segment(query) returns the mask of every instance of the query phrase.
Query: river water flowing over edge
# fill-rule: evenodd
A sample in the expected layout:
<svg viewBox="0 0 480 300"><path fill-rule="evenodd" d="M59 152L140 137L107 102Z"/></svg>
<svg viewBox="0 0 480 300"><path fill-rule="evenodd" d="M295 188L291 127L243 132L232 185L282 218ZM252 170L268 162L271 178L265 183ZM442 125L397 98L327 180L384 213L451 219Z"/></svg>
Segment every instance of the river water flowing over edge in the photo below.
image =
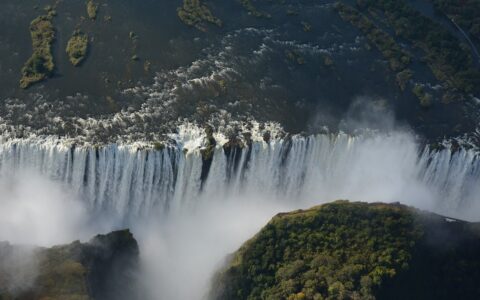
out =
<svg viewBox="0 0 480 300"><path fill-rule="evenodd" d="M203 130L186 134L181 133L175 136L177 146L153 150L131 145L109 145L101 147L74 146L54 138L5 140L0 143L0 180L3 186L16 185L26 171L53 183L81 202L83 208L73 207L75 211L85 209L85 215L94 216L86 223L95 224L93 230L109 230L122 227L131 227L139 239L148 267L148 281L152 280L154 299L197 299L204 295L210 276L225 256L250 237L276 213L287 210L303 208L338 199L358 201L400 202L454 217L477 220L480 210L480 161L477 151L448 146L435 150L421 146L411 134L403 132L368 134L353 137L346 134L301 136L265 141L257 137L244 147L222 148L226 140L216 135L217 145L207 169L205 159L202 154ZM71 232L76 232L76 223L65 227L71 226ZM49 208L44 215L55 215ZM81 223L76 215L71 220ZM59 224L52 223L50 230ZM65 208L59 208L60 215Z"/></svg>
<svg viewBox="0 0 480 300"><path fill-rule="evenodd" d="M172 210L190 209L213 197L230 197L234 195L258 193L300 202L308 201L313 203L335 199L347 199L365 201L397 201L409 203L413 200L420 201L422 196L433 196L434 205L426 208L457 214L476 205L476 188L480 182L480 161L477 151L461 149L447 146L440 150L422 149L408 133L394 133L353 137L345 134L329 135L295 136L286 140L256 141L242 149L235 149L227 155L220 145L216 147L206 180L201 179L203 161L199 142L183 142L177 147L166 147L160 150L143 149L133 146L119 146L114 144L98 148L69 146L56 139L36 139L12 140L0 143L0 173L4 176L13 174L19 170L33 170L64 185L76 193L94 209L106 210L123 219L133 216L145 215L153 210L159 210L166 213Z"/></svg>

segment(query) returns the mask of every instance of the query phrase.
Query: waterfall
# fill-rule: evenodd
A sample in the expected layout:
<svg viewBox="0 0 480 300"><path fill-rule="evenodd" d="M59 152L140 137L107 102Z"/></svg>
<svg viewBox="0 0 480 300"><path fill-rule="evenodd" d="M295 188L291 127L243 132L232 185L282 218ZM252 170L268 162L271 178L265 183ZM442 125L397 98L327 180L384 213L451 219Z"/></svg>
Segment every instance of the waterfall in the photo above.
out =
<svg viewBox="0 0 480 300"><path fill-rule="evenodd" d="M94 210L108 211L122 218L136 217L159 211L165 213L174 210L192 209L213 197L220 198L235 195L257 195L291 201L314 204L341 198L364 201L397 201L414 204L433 202L435 211L466 212L477 206L480 181L480 162L478 154L473 150L445 148L438 151L423 149L409 134L395 133L359 136L354 137L344 134L330 135L294 136L287 139L273 139L268 143L261 140L255 140L245 148L236 148L227 156L220 143L215 150L207 178L201 183L201 176L203 160L199 144L188 141L179 142L176 147L166 147L160 150L146 149L130 145L111 145L100 147L75 146L54 138L5 140L0 142L0 177L10 176L19 170L34 170L60 183L78 195Z"/></svg>

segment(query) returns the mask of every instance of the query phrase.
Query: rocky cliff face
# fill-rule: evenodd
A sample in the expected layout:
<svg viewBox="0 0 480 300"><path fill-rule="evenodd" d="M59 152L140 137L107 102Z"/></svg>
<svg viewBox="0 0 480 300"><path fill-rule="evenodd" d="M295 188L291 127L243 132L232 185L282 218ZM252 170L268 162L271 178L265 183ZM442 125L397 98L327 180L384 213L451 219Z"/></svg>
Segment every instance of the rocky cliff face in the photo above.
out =
<svg viewBox="0 0 480 300"><path fill-rule="evenodd" d="M137 299L136 276L139 252L138 244L129 230L122 230L103 235L98 235L87 243L74 242L68 245L57 246L50 248L27 248L19 246L14 246L4 243L0 245L0 299L131 299ZM19 254L20 249L24 255Z"/></svg>
<svg viewBox="0 0 480 300"><path fill-rule="evenodd" d="M277 215L255 236L230 257L228 265L215 276L211 299L479 299L480 289L476 283L480 278L480 260L478 256L480 245L478 225L423 212L398 204L371 204L340 201L304 210Z"/></svg>

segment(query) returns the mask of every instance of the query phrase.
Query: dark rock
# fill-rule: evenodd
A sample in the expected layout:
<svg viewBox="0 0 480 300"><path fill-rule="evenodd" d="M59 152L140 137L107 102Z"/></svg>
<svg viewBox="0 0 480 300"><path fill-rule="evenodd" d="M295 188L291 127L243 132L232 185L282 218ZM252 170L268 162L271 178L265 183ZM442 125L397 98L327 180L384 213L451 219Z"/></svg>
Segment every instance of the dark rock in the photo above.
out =
<svg viewBox="0 0 480 300"><path fill-rule="evenodd" d="M50 248L31 248L27 253L24 246L13 246L6 243L0 244L0 299L16 299L20 300L39 299L99 299L103 300L126 299L140 299L137 283L139 252L138 244L129 230L122 230L103 235L98 235L87 243L81 243L77 241L67 245L57 246ZM24 278L32 282L22 284L19 288L15 286L12 278L12 270L30 271ZM22 250L22 260L12 260L12 253L17 253ZM19 263L24 261L28 263ZM12 262L15 264L12 268Z"/></svg>
<svg viewBox="0 0 480 300"><path fill-rule="evenodd" d="M271 136L270 131L269 133L268 131L264 133L263 136L263 140L267 143L269 143L271 139Z"/></svg>

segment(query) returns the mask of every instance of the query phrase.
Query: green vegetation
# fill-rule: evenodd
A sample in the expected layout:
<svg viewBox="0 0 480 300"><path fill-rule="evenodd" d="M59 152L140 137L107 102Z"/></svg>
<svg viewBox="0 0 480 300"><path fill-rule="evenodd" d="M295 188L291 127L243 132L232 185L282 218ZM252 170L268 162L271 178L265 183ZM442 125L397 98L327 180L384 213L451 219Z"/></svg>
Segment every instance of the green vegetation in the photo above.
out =
<svg viewBox="0 0 480 300"><path fill-rule="evenodd" d="M470 48L461 42L443 27L414 9L404 0L357 0L358 7L363 11L380 11L388 24L395 32L397 36L410 42L416 47L422 50L425 54L424 58L436 78L442 83L448 92L455 92L461 94L480 93L480 71L473 66Z"/></svg>
<svg viewBox="0 0 480 300"><path fill-rule="evenodd" d="M14 298L0 287L0 299L15 299L19 300L42 299L86 300L91 299L118 299L110 296L107 290L112 282L123 285L114 286L125 292L129 292L128 284L134 285L130 272L134 270L138 257L138 245L129 230L123 230L104 235L98 235L88 243L84 244L77 241L67 245L57 246L50 248L37 248L34 253L35 259L38 263L38 274L33 285L27 291L23 291ZM101 279L105 274L109 274L108 278ZM114 279L120 274L121 280ZM0 255L0 264L4 258ZM16 246L9 246L14 250Z"/></svg>
<svg viewBox="0 0 480 300"><path fill-rule="evenodd" d="M457 23L461 27L465 29L471 35L476 38L480 40L480 1L469 1L447 0L431 0L433 3L436 10L442 12Z"/></svg>
<svg viewBox="0 0 480 300"><path fill-rule="evenodd" d="M57 17L57 13L55 8L49 5L50 6L48 6L43 9L47 12L47 16L51 18L55 17L56 15Z"/></svg>
<svg viewBox="0 0 480 300"><path fill-rule="evenodd" d="M372 43L382 54L389 62L390 69L397 72L406 69L411 60L411 56L401 48L390 35L376 26L375 24L359 11L348 5L338 2L335 7L342 18L361 30L365 35L370 43Z"/></svg>
<svg viewBox="0 0 480 300"><path fill-rule="evenodd" d="M163 150L164 148L165 150L165 144L161 142L154 142L153 145L154 150L159 151Z"/></svg>
<svg viewBox="0 0 480 300"><path fill-rule="evenodd" d="M206 138L204 143L205 145L203 149L201 149L201 156L202 154L203 161L212 161L215 149L217 143L214 137L213 136L213 128L209 126L205 127Z"/></svg>
<svg viewBox="0 0 480 300"><path fill-rule="evenodd" d="M215 145L213 144L209 144L203 149L201 149L201 152L202 158L204 161L208 161L213 159L213 157L215 149Z"/></svg>
<svg viewBox="0 0 480 300"><path fill-rule="evenodd" d="M88 46L88 36L77 29L73 34L69 41L68 40L66 51L69 57L70 62L75 66L78 66L85 58L87 54Z"/></svg>
<svg viewBox="0 0 480 300"><path fill-rule="evenodd" d="M43 80L51 76L55 67L52 52L52 47L55 37L55 30L52 21L52 16L47 15L45 16L41 16L33 20L30 25L30 31L32 42L33 54L27 61L21 71L22 75L20 82L20 87L24 89L35 83Z"/></svg>
<svg viewBox="0 0 480 300"><path fill-rule="evenodd" d="M336 202L307 210L277 215L252 239L243 245L236 253L229 267L220 274L221 285L226 286L215 299L372 299L374 290L384 281L406 268L411 257L410 252L421 233L410 213L401 207L377 204L373 205L343 202Z"/></svg>
<svg viewBox="0 0 480 300"><path fill-rule="evenodd" d="M328 54L325 54L323 55L324 59L324 65L328 67L329 67L333 66L335 62L334 61L332 57Z"/></svg>
<svg viewBox="0 0 480 300"><path fill-rule="evenodd" d="M301 54L294 50L287 50L285 53L285 54L288 59L289 60L296 63L296 64L301 65L305 64L305 60L303 56Z"/></svg>
<svg viewBox="0 0 480 300"><path fill-rule="evenodd" d="M416 84L412 90L412 93L419 99L421 107L428 108L432 105L432 95L424 91L424 89L422 85Z"/></svg>
<svg viewBox="0 0 480 300"><path fill-rule="evenodd" d="M303 29L303 31L306 32L310 32L312 29L312 27L310 23L303 21L301 22Z"/></svg>
<svg viewBox="0 0 480 300"><path fill-rule="evenodd" d="M396 81L401 90L404 91L406 88L408 82L412 79L413 75L413 71L409 69L404 69L404 70L396 74Z"/></svg>
<svg viewBox="0 0 480 300"><path fill-rule="evenodd" d="M89 299L87 287L87 278L86 280L87 271L86 267L81 264L75 256L75 250L81 246L80 242L75 242L70 245L50 248L39 255L41 263L39 267L40 273L36 281L36 285L38 290L38 297L52 299Z"/></svg>
<svg viewBox="0 0 480 300"><path fill-rule="evenodd" d="M256 235L231 256L228 266L215 275L210 295L212 299L284 299L289 300L312 299L476 299L480 294L477 283L480 278L478 254L480 247L478 225L459 221L448 221L443 217L418 211L399 204L382 204L352 203L345 201L337 201L332 203L294 212L278 214Z"/></svg>
<svg viewBox="0 0 480 300"><path fill-rule="evenodd" d="M98 4L93 1L95 0L87 0L86 4L87 12L88 17L92 20L95 20L97 16L98 10Z"/></svg>
<svg viewBox="0 0 480 300"><path fill-rule="evenodd" d="M248 11L248 13L256 17L272 18L270 14L259 11L252 3L251 0L240 0L240 2L244 8Z"/></svg>
<svg viewBox="0 0 480 300"><path fill-rule="evenodd" d="M181 21L190 26L193 26L200 30L204 30L202 23L206 22L222 27L222 21L214 16L208 7L199 0L183 0L183 6L178 8L177 11L178 16L181 20Z"/></svg>

